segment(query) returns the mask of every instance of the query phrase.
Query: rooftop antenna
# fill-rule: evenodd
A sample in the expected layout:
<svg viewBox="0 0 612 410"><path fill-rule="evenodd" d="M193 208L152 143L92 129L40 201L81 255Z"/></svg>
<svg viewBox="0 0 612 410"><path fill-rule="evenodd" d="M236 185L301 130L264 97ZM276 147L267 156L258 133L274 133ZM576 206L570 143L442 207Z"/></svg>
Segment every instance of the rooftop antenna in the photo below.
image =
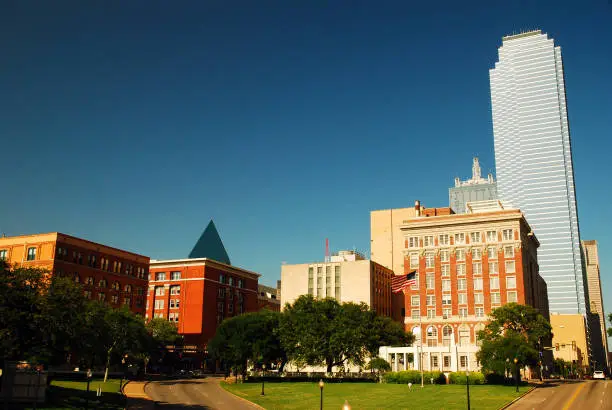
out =
<svg viewBox="0 0 612 410"><path fill-rule="evenodd" d="M326 238L325 243L325 262L329 262L330 260L329 242L328 238Z"/></svg>

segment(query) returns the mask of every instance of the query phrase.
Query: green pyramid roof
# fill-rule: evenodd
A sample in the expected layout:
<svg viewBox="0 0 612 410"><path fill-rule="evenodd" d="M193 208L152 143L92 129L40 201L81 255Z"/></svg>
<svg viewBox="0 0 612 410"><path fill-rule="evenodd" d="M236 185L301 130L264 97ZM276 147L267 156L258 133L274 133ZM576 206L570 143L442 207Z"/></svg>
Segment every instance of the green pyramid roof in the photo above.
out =
<svg viewBox="0 0 612 410"><path fill-rule="evenodd" d="M206 258L230 265L230 260L217 230L212 219L189 254L189 258Z"/></svg>

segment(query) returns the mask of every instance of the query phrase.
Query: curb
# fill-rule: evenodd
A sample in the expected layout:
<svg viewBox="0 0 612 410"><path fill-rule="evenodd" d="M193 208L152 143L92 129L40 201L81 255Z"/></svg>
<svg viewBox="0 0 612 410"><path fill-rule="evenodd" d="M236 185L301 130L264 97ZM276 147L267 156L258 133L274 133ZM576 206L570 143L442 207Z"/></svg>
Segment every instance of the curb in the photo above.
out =
<svg viewBox="0 0 612 410"><path fill-rule="evenodd" d="M225 392L233 396L238 399L251 405L256 407L257 408L262 410L266 410L265 408L259 405L244 398L237 395L226 389L221 386L221 381L219 381L219 387Z"/></svg>
<svg viewBox="0 0 612 410"><path fill-rule="evenodd" d="M531 388L519 396L499 409L499 410L503 410L507 408L524 397L525 396L535 390L537 386L532 386Z"/></svg>

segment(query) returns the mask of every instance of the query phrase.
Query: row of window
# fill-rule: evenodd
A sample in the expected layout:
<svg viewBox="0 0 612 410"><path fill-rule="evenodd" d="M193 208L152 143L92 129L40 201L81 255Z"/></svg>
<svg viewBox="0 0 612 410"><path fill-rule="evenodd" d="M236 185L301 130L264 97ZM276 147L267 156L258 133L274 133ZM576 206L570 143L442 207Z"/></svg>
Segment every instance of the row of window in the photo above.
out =
<svg viewBox="0 0 612 410"><path fill-rule="evenodd" d="M95 286L99 288L108 288L108 282L105 278L100 279L96 285L94 276L88 276L82 284L90 286ZM132 285L126 284L122 287L118 281L114 281L111 285L111 290L118 291L122 290L126 293L133 293ZM143 288L139 287L135 287L135 293L140 296L144 294ZM79 275L75 273L74 280L76 283L80 283L81 279Z"/></svg>
<svg viewBox="0 0 612 410"><path fill-rule="evenodd" d="M443 369L439 370L445 370L450 369L451 365L451 354L443 354ZM439 369L439 359L438 355L431 355L430 360L430 369ZM468 364L468 355L459 355L459 369L466 369ZM402 367L404 364L403 355L398 353L398 364ZM394 364L395 357L395 353L391 353L389 356L389 362ZM449 342L448 346L450 346L450 338Z"/></svg>
<svg viewBox="0 0 612 410"><path fill-rule="evenodd" d="M406 238L406 248L412 248L442 246L455 245L471 243L482 243L486 241L487 243L499 242L499 234L497 230L489 230L485 232L457 233L453 234L425 235L421 237L417 236L411 236ZM503 229L501 232L501 241L509 241L514 240L514 229Z"/></svg>
<svg viewBox="0 0 612 410"><path fill-rule="evenodd" d="M145 279L147 268L140 266L136 266L130 263L124 263L118 260L114 260L111 266L109 258L102 256L98 261L98 256L94 254L87 254L87 266L98 269L115 273L119 273L137 277L141 279ZM68 253L68 249L64 247L57 247L56 251L55 258L61 260L69 261ZM82 252L72 251L72 262L78 264L82 265L84 261ZM36 248L29 248L28 249L28 260L32 260L36 259ZM33 249L32 255L29 251ZM29 259L32 256L33 259Z"/></svg>
<svg viewBox="0 0 612 410"><path fill-rule="evenodd" d="M241 303L244 301L244 295L243 293L239 293L238 291L234 292L233 293L231 289L223 288L218 288L218 298L225 298L227 294L227 296L229 300L233 300L236 293L238 301Z"/></svg>
<svg viewBox="0 0 612 410"><path fill-rule="evenodd" d="M170 299L169 302L169 308L172 309L179 309L180 307L180 299ZM161 310L165 309L165 300L155 300L154 305L154 310ZM146 307L147 311L149 308L149 300L147 300Z"/></svg>
<svg viewBox="0 0 612 410"><path fill-rule="evenodd" d="M149 276L149 280L163 281L167 280L167 277L166 272L158 272L154 273L150 273ZM181 272L179 271L172 271L169 276L170 280L180 280L181 278Z"/></svg>
<svg viewBox="0 0 612 410"><path fill-rule="evenodd" d="M225 302L217 302L217 324L221 323L226 316L225 309ZM236 307L236 313L241 314L245 313L244 301L239 301ZM229 302L227 316L229 317L233 316L234 312L234 304Z"/></svg>
<svg viewBox="0 0 612 410"><path fill-rule="evenodd" d="M328 264L325 268L325 273L323 273L323 266L317 266L317 284L316 295L314 289L314 267L309 267L308 272L308 294L321 298L328 297L334 297L340 301L341 295L341 269L339 265L334 266L334 275L333 277L334 281L332 284L332 266ZM332 287L334 291L332 294Z"/></svg>
<svg viewBox="0 0 612 410"><path fill-rule="evenodd" d="M515 260L510 261L505 261L504 265L505 269L505 274L512 274L516 273ZM488 272L483 272L491 275L499 275L499 267L497 262L488 262ZM466 264L457 264L455 267L455 272L457 277L466 276ZM483 275L482 263L476 262L472 264L472 275ZM451 276L451 265L441 265L441 274L442 278ZM415 278L415 284L410 287L414 290L419 289L420 285L420 274L417 270ZM435 280L435 272L426 272L426 283L432 283L431 281ZM432 289L433 287L427 287Z"/></svg>
<svg viewBox="0 0 612 410"><path fill-rule="evenodd" d="M169 287L169 294L172 295L180 295L180 286L178 285L174 285ZM163 286L159 286L155 287L154 292L155 296L164 296L165 294L165 287Z"/></svg>
<svg viewBox="0 0 612 410"><path fill-rule="evenodd" d="M443 318L450 318L452 315L452 299L451 295L442 295L442 314ZM492 309L501 306L501 296L500 292L490 292ZM518 302L518 295L517 291L506 291L507 303ZM484 307L480 306L475 306L474 311L476 317L485 317ZM437 309L434 307L431 308L427 307L427 317L431 319L440 316L436 314ZM467 294L458 294L458 303L461 305L467 305ZM458 315L463 318L468 316L468 307L460 307L458 310ZM420 318L421 313L420 309L411 309L411 318L416 320ZM475 304L484 304L484 298L482 293L478 294L474 294Z"/></svg>
<svg viewBox="0 0 612 410"><path fill-rule="evenodd" d="M239 288L244 288L244 280L239 278L235 279L234 277L230 276L226 276L225 274L221 273L219 275L219 282L222 284L227 284L230 286L235 286Z"/></svg>
<svg viewBox="0 0 612 410"><path fill-rule="evenodd" d="M434 291L436 282L435 274L431 273L426 273L426 289ZM491 276L489 279L490 290L500 289L500 281L498 276ZM468 290L468 282L466 278L457 278L456 280L457 290ZM506 288L509 289L516 289L516 276L508 276L505 278ZM472 281L473 283L473 290L483 290L483 277L474 277ZM442 291L451 291L451 279L442 279ZM413 298L418 296L416 294Z"/></svg>
<svg viewBox="0 0 612 410"><path fill-rule="evenodd" d="M424 258L426 267L431 268L435 267L436 256L435 252L426 252ZM513 245L503 246L503 255L505 259L515 258L515 249ZM420 256L418 252L413 252L409 254L409 260L411 268L418 268L419 264ZM439 256L440 262L450 262L450 257L451 253L450 249L440 249ZM455 250L455 261L459 262L466 261L466 250L461 248ZM489 247L487 250L487 257L490 262L493 259L498 259L498 253L497 249L493 247ZM471 249L471 260L482 260L482 250L477 248Z"/></svg>
<svg viewBox="0 0 612 410"><path fill-rule="evenodd" d="M132 297L125 297L121 299L118 295L110 295L110 304L116 305L121 304L130 308L132 304ZM103 292L98 292L97 295L97 300L103 302L107 302L109 301L106 294ZM83 292L84 296L88 299L92 299L92 295L93 295L91 290L84 290ZM136 298L136 306L141 308L142 304L142 298Z"/></svg>

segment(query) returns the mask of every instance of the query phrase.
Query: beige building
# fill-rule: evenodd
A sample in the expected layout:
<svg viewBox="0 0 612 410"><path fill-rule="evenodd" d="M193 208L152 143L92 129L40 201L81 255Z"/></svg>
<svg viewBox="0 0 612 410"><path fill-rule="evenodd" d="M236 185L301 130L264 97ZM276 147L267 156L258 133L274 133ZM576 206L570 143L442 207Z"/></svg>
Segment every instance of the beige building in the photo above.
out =
<svg viewBox="0 0 612 410"><path fill-rule="evenodd" d="M381 315L392 316L391 301L391 278L394 272L375 262L365 259L358 253L350 254L354 251L344 251L333 256L329 262L320 262L300 264L286 264L281 266L281 309L288 303L292 304L299 296L309 294L317 298L331 297L341 302L365 303Z"/></svg>
<svg viewBox="0 0 612 410"><path fill-rule="evenodd" d="M587 277L591 318L590 324L592 358L602 365L608 367L607 359L608 355L608 346L607 333L605 321L606 317L603 302L600 279L600 272L598 256L598 245L596 240L581 240L583 257L585 262Z"/></svg>
<svg viewBox="0 0 612 410"><path fill-rule="evenodd" d="M553 354L555 359L560 358L584 369L589 366L589 358L586 334L586 324L585 317L581 314L553 314L549 317L552 328L553 337L552 344Z"/></svg>
<svg viewBox="0 0 612 410"><path fill-rule="evenodd" d="M397 273L403 273L404 265L403 246L404 236L399 228L403 223L403 221L415 216L415 208L402 208L398 209L377 210L371 212L371 259Z"/></svg>

